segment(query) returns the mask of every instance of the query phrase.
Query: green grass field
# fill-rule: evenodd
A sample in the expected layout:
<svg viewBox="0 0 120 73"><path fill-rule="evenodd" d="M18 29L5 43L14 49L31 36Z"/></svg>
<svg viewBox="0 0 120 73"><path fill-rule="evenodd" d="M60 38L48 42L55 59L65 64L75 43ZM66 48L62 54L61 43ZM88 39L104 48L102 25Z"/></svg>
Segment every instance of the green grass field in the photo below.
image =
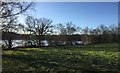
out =
<svg viewBox="0 0 120 73"><path fill-rule="evenodd" d="M94 71L102 73L104 73L99 71L113 72L114 73L118 71L118 66L120 66L118 54L119 56L120 52L116 51L118 50L118 45L116 44L97 44L95 45L77 46L73 46L55 47L51 47L33 48L21 48L13 50L7 50L3 51L3 57L2 61L3 73L16 73L20 72L27 71L34 73L85 73L86 70L87 71ZM86 72L87 73L89 72Z"/></svg>

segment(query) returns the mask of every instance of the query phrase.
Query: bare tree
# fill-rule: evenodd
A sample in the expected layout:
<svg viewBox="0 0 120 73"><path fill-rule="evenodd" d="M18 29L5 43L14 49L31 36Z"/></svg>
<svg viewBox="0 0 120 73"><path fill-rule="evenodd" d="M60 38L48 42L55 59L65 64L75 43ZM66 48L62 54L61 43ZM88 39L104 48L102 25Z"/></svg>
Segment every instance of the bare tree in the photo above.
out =
<svg viewBox="0 0 120 73"><path fill-rule="evenodd" d="M59 34L62 35L72 35L76 32L80 30L80 27L78 27L74 24L71 22L69 22L65 24L61 24L61 23L57 25L57 29L59 30Z"/></svg>
<svg viewBox="0 0 120 73"><path fill-rule="evenodd" d="M0 22L1 28L0 29L2 30L6 30L7 29L8 31L9 27L11 28L14 26L11 24L15 23L16 23L17 18L18 16L17 15L24 13L30 8L33 3L21 2L0 2ZM14 25L17 26L15 24Z"/></svg>
<svg viewBox="0 0 120 73"><path fill-rule="evenodd" d="M108 31L109 33L108 27L102 24L97 27L99 28L100 32L99 32L101 36L100 39L101 43L107 43L108 41Z"/></svg>
<svg viewBox="0 0 120 73"><path fill-rule="evenodd" d="M24 13L29 9L32 4L33 3L21 2L0 2L0 30L4 32L14 32L18 31L19 25L17 22L17 18L18 16L17 15ZM8 41L4 43L8 43L8 47L9 49L12 48L12 40L10 39L5 41Z"/></svg>
<svg viewBox="0 0 120 73"><path fill-rule="evenodd" d="M59 32L58 31L59 35L74 35L76 33L74 32L79 32L80 28L81 27L78 27L74 24L71 22L69 22L65 24L61 24L61 23L57 25L57 29ZM66 42L68 45L72 45L71 37L67 37L69 38L66 38ZM65 42L64 40L63 42Z"/></svg>
<svg viewBox="0 0 120 73"><path fill-rule="evenodd" d="M58 33L61 35L67 35L67 31L64 25L60 23L57 25Z"/></svg>
<svg viewBox="0 0 120 73"><path fill-rule="evenodd" d="M30 33L30 34L37 35L38 36L51 34L53 31L53 29L52 20L45 18L41 18L37 19L31 16L28 16L26 19L27 28L26 26L27 30L27 31L31 32ZM39 43L38 43L40 47L41 43L41 41L39 38Z"/></svg>
<svg viewBox="0 0 120 73"><path fill-rule="evenodd" d="M30 2L31 3L27 2L0 2L0 18L7 18L13 16L15 16L21 14L25 12L31 7L32 3ZM11 13L12 13L12 14L11 15Z"/></svg>
<svg viewBox="0 0 120 73"><path fill-rule="evenodd" d="M75 32L77 31L76 27L72 22L68 22L66 25L67 35L71 35Z"/></svg>
<svg viewBox="0 0 120 73"><path fill-rule="evenodd" d="M39 18L41 19L37 19L37 24L33 26L35 26L35 32L36 30L35 34L38 35L45 35L49 34L53 32L53 31L52 27L53 29L52 20L45 18Z"/></svg>
<svg viewBox="0 0 120 73"><path fill-rule="evenodd" d="M83 37L82 36L84 44L88 44L89 42L89 37L88 36L90 31L88 27L86 27L82 29L82 30L83 35L82 33Z"/></svg>

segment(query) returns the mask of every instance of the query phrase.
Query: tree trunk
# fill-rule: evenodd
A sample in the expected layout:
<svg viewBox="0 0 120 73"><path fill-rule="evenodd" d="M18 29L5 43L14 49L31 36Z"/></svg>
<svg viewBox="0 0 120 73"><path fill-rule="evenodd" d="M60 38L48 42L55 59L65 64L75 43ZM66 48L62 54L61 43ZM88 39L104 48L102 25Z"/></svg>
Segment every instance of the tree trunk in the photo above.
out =
<svg viewBox="0 0 120 73"><path fill-rule="evenodd" d="M39 45L37 46L41 47L41 40L39 40Z"/></svg>
<svg viewBox="0 0 120 73"><path fill-rule="evenodd" d="M12 47L12 40L8 40L8 49L11 49Z"/></svg>

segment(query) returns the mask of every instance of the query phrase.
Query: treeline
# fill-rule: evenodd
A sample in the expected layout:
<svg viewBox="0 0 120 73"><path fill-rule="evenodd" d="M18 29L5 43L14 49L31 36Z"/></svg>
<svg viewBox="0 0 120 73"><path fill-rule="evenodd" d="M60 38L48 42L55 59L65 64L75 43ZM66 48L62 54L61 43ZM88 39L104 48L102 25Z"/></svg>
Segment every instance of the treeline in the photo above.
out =
<svg viewBox="0 0 120 73"><path fill-rule="evenodd" d="M88 27L82 30L86 31L83 33L87 35L92 35L96 38L92 40L93 42L98 43L113 43L118 42L118 35L119 31L118 33L118 27L115 25L114 24L109 26L106 26L102 24L103 25L99 25L97 28L91 29L88 28Z"/></svg>
<svg viewBox="0 0 120 73"><path fill-rule="evenodd" d="M51 19L45 18L36 18L32 16L28 15L25 19L25 24L18 23L18 19L19 15L27 13L25 12L30 9L34 3L20 2L1 2L0 5L0 20L1 20L0 24L1 28L0 28L2 32L12 32L20 34L25 34L41 36L42 35L79 35L84 36L80 39L82 40L83 38L83 42L87 44L92 43L109 43L118 42L118 30L119 30L118 26L113 24L114 25L107 26L102 24L100 25L96 28L91 28L87 27L83 28L77 26L71 22L70 22L63 24L64 23L53 24ZM32 38L31 37L28 41L24 40L24 42L30 45L34 45L41 46L41 39L36 40L32 40ZM8 48L11 48L13 41L14 40L4 40L5 44L8 45ZM71 43L71 41L66 41L69 42Z"/></svg>

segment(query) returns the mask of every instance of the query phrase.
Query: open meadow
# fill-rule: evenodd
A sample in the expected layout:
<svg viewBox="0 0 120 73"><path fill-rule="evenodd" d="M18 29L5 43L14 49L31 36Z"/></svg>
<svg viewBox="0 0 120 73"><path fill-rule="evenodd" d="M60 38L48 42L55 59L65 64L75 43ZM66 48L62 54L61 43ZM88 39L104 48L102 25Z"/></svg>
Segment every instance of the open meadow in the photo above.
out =
<svg viewBox="0 0 120 73"><path fill-rule="evenodd" d="M1 72L6 73L17 73L24 72L41 73L67 73L65 72L72 73L108 73L117 73L119 67L117 66L120 66L118 54L119 56L120 52L118 52L118 45L116 44L97 44L95 45L86 45L68 46L50 47L32 48L17 48L13 50L3 50L3 57L2 61L3 71Z"/></svg>

